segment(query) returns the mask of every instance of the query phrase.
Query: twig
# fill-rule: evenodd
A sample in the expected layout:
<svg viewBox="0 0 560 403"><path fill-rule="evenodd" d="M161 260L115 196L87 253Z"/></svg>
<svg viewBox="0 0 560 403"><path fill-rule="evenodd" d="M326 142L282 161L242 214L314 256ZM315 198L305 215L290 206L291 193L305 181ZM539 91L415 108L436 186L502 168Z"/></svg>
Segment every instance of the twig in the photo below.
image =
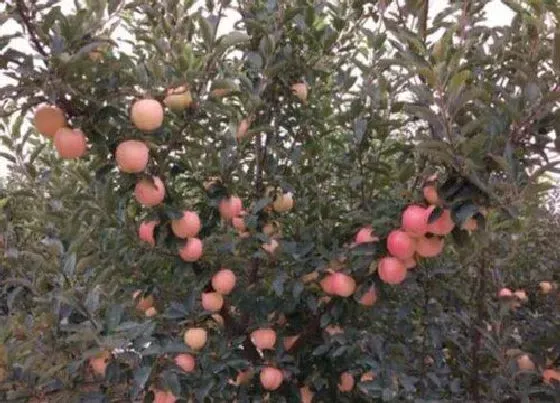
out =
<svg viewBox="0 0 560 403"><path fill-rule="evenodd" d="M485 278L485 269L486 263L483 256L479 263L479 276L476 291L475 289L476 301L476 316L474 325L472 327L472 340L471 357L472 361L471 382L471 390L473 401L478 403L481 402L480 397L480 363L479 356L482 340L482 334L480 330L482 324L484 311L484 303L485 287L486 283Z"/></svg>
<svg viewBox="0 0 560 403"><path fill-rule="evenodd" d="M34 45L36 51L47 58L48 54L45 50L39 39L35 30L32 22L29 15L26 13L29 11L24 2L24 0L16 0L16 9L21 18L24 25L28 34L29 34L30 38Z"/></svg>

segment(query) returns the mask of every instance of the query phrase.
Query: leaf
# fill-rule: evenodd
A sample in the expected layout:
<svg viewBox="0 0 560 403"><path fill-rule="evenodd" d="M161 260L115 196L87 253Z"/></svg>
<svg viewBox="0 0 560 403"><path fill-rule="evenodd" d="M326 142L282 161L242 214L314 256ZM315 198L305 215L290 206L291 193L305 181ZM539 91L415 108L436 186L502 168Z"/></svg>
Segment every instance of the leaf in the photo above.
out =
<svg viewBox="0 0 560 403"><path fill-rule="evenodd" d="M367 120L362 118L356 118L353 122L354 141L357 145L361 143L362 141L363 136L366 131L367 125Z"/></svg>
<svg viewBox="0 0 560 403"><path fill-rule="evenodd" d="M87 310L90 314L92 314L96 313L99 308L100 304L100 298L101 290L99 286L95 286L89 291L85 301L85 306Z"/></svg>
<svg viewBox="0 0 560 403"><path fill-rule="evenodd" d="M444 211L443 207L437 206L431 213L429 217L428 218L428 223L430 224L434 222L439 218L441 217Z"/></svg>
<svg viewBox="0 0 560 403"><path fill-rule="evenodd" d="M210 49L211 46L214 40L214 30L213 26L209 20L203 16L199 14L199 22L200 32L206 49Z"/></svg>
<svg viewBox="0 0 560 403"><path fill-rule="evenodd" d="M479 212L478 206L471 202L465 202L467 203L462 203L452 208L452 218L455 223L460 227L467 219L471 218L475 214Z"/></svg>
<svg viewBox="0 0 560 403"><path fill-rule="evenodd" d="M450 80L448 86L448 91L453 94L456 94L460 92L464 86L466 81L471 78L472 74L470 70L462 70L454 75Z"/></svg>
<svg viewBox="0 0 560 403"><path fill-rule="evenodd" d="M197 401L203 402L210 392L211 389L215 387L215 380L213 379L211 380L206 382L203 387L201 387L195 390L195 394L196 400Z"/></svg>
<svg viewBox="0 0 560 403"><path fill-rule="evenodd" d="M422 106L410 104L406 104L405 108L409 113L415 116L420 119L427 121L435 132L436 138L442 138L444 131L444 125L440 119L430 108ZM438 145L441 147L443 144Z"/></svg>
<svg viewBox="0 0 560 403"><path fill-rule="evenodd" d="M252 68L256 70L260 70L262 68L263 64L263 60L261 56L261 55L256 52L248 52L246 56L246 59L248 63Z"/></svg>
<svg viewBox="0 0 560 403"><path fill-rule="evenodd" d="M183 216L183 211L179 209L175 208L171 206L165 205L164 208L164 212L167 218L171 220L178 220L182 218Z"/></svg>
<svg viewBox="0 0 560 403"><path fill-rule="evenodd" d="M66 276L70 278L74 275L76 267L77 260L76 253L72 252L72 253L66 255L63 266L63 272Z"/></svg>
<svg viewBox="0 0 560 403"><path fill-rule="evenodd" d="M124 310L123 306L120 304L112 304L106 309L105 316L105 322L107 331L110 332L114 331L119 324L121 320Z"/></svg>
<svg viewBox="0 0 560 403"><path fill-rule="evenodd" d="M152 367L150 366L147 366L138 368L134 371L134 380L135 384L139 389L143 389L150 376L152 371Z"/></svg>
<svg viewBox="0 0 560 403"><path fill-rule="evenodd" d="M12 155L5 152L0 152L0 157L2 157L8 160L13 163L16 163L16 158Z"/></svg>
<svg viewBox="0 0 560 403"><path fill-rule="evenodd" d="M329 351L330 347L328 344L323 344L314 349L312 353L313 356L318 356L326 354Z"/></svg>
<svg viewBox="0 0 560 403"><path fill-rule="evenodd" d="M175 302L171 302L170 306L165 309L164 315L166 318L173 319L181 319L187 317L190 311L183 305L179 303Z"/></svg>
<svg viewBox="0 0 560 403"><path fill-rule="evenodd" d="M464 185L464 182L460 176L451 175L444 184L439 187L438 192L443 199L447 201L452 199L454 195L458 193Z"/></svg>
<svg viewBox="0 0 560 403"><path fill-rule="evenodd" d="M453 229L452 233L452 237L455 243L460 247L466 247L470 245L470 236L468 231L464 230L463 230L458 226L457 226Z"/></svg>
<svg viewBox="0 0 560 403"><path fill-rule="evenodd" d="M219 38L219 44L226 48L231 46L235 46L244 43L248 42L251 38L247 33L239 31L234 31Z"/></svg>
<svg viewBox="0 0 560 403"><path fill-rule="evenodd" d="M287 274L283 272L279 272L273 281L272 284L273 289L278 297L282 296L284 292L284 284L287 278Z"/></svg>
<svg viewBox="0 0 560 403"><path fill-rule="evenodd" d="M300 281L296 281L293 287L292 292L294 299L299 299L304 289L304 284Z"/></svg>
<svg viewBox="0 0 560 403"><path fill-rule="evenodd" d="M228 79L217 79L213 81L211 86L211 90L215 90L222 89L235 91L239 90L239 88L237 84L234 80Z"/></svg>
<svg viewBox="0 0 560 403"><path fill-rule="evenodd" d="M252 211L253 214L256 214L262 210L272 202L273 201L269 198L265 198L258 200L255 204Z"/></svg>

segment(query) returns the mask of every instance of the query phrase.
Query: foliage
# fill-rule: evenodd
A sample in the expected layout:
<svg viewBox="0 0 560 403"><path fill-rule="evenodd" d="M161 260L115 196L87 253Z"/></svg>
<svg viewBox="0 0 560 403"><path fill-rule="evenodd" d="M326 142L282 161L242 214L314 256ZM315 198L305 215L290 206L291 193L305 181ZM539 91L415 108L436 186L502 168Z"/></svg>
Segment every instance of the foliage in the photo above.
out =
<svg viewBox="0 0 560 403"><path fill-rule="evenodd" d="M555 30L560 10L553 1L506 2L516 14L510 27L486 27L483 0L452 4L428 22L422 15L428 1L318 2L295 1L207 2L200 8L188 0L83 1L70 13L53 3L17 0L0 16L18 23L34 50L31 55L9 46L0 56L0 65L13 83L0 89L4 105L3 141L10 171L2 190L3 248L0 303L0 401L46 396L55 401L154 400L154 390L168 390L185 401L299 401L299 387L310 386L317 401L552 401L560 395L559 385L542 382L542 370L559 366L560 311L558 290L543 295L537 282L558 280L555 244L559 213L541 206L548 187L540 177L557 169L553 156L556 145L560 37ZM388 286L376 276L377 260L387 254L385 240L390 230L400 226L400 214L409 203L422 203L422 186L431 174L438 174L438 191L457 225L441 258L421 259L402 285ZM33 109L41 103L55 104L65 112L71 126L82 129L90 143L87 157L61 162L50 142L26 124ZM152 133L141 132L130 122L129 109L135 99L151 97L163 102L167 89L187 86L195 102L185 111L166 110L164 125ZM169 223L187 209L198 212L202 221L203 259L192 263L181 260L177 251L185 242L174 237ZM199 295L210 288L211 276L222 266L234 270L238 283L217 316L202 309ZM128 138L143 140L151 150L146 174L125 174L116 169L115 148ZM208 346L196 354L196 371L186 374L172 362L177 353L194 352L182 342L185 329L196 324L209 330ZM318 280L339 265L359 283L353 297L325 299ZM147 174L161 176L167 189L164 204L151 208L141 207L133 198L134 184ZM219 216L219 202L230 194L243 200L249 237L244 238ZM275 351L257 351L248 334L259 327L274 327L279 337ZM267 393L257 379L259 370L270 364L284 370L285 381L277 391ZM155 248L138 240L137 226L144 220L158 219ZM136 289L155 297L157 316L145 317L131 296ZM103 380L93 374L87 360L102 351L113 352ZM269 207L279 191L294 193L295 209L282 214ZM500 286L528 290L530 301L517 306L514 300L496 298ZM370 224L382 241L351 247L356 230ZM529 353L538 368L526 373L518 370L516 350ZM358 299L373 284L380 299L372 308L359 305ZM343 371L350 371L358 385L349 393L336 387ZM224 13L240 15L233 32L219 35ZM258 374L247 385L234 384L238 371L252 369ZM281 244L275 253L266 253L261 246L273 237ZM473 216L481 229L472 233L459 228ZM305 98L291 90L294 83L304 83L310 94ZM283 337L301 335L292 349L285 351ZM249 121L248 136L237 138L239 123ZM131 39L117 44L117 33L124 30ZM0 38L3 44L24 34L17 32ZM280 228L272 235L264 229L271 221ZM359 381L370 370L375 379ZM344 332L329 335L336 325Z"/></svg>

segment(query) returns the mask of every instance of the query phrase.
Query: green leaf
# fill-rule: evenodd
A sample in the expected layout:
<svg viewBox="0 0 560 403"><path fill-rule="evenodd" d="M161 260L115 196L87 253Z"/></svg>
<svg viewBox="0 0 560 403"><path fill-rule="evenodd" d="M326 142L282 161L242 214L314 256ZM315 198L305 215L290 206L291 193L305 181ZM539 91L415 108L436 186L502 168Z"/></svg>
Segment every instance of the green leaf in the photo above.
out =
<svg viewBox="0 0 560 403"><path fill-rule="evenodd" d="M464 230L463 230L458 226L457 226L453 229L452 233L452 237L456 245L460 247L467 247L471 244L471 239L468 231Z"/></svg>
<svg viewBox="0 0 560 403"><path fill-rule="evenodd" d="M434 222L439 218L441 217L444 211L443 207L437 206L431 213L429 217L428 218L428 223L430 224Z"/></svg>
<svg viewBox="0 0 560 403"><path fill-rule="evenodd" d="M145 367L140 367L135 370L134 373L134 380L135 384L139 389L143 389L150 376L152 371L152 367L150 366L143 366Z"/></svg>
<svg viewBox="0 0 560 403"><path fill-rule="evenodd" d="M452 94L458 94L462 90L464 86L466 81L471 78L472 74L470 70L462 70L454 75L450 80L448 86L448 91Z"/></svg>
<svg viewBox="0 0 560 403"><path fill-rule="evenodd" d="M107 331L110 332L114 331L119 324L121 320L124 310L123 306L120 304L112 304L106 309L105 316L105 322Z"/></svg>
<svg viewBox="0 0 560 403"><path fill-rule="evenodd" d="M235 46L241 44L246 43L250 40L250 36L247 33L239 31L234 31L230 33L223 36L219 38L219 44L225 48L232 46Z"/></svg>
<svg viewBox="0 0 560 403"><path fill-rule="evenodd" d="M460 227L465 221L473 216L479 212L479 207L471 202L465 202L453 207L452 210L452 218L455 223Z"/></svg>
<svg viewBox="0 0 560 403"><path fill-rule="evenodd" d="M77 260L76 253L74 252L70 252L72 253L67 254L64 260L63 271L63 272L66 276L70 278L74 276L76 265Z"/></svg>
<svg viewBox="0 0 560 403"><path fill-rule="evenodd" d="M85 302L85 306L87 310L90 314L92 314L96 313L99 308L100 304L100 295L101 291L99 286L94 286L88 293Z"/></svg>
<svg viewBox="0 0 560 403"><path fill-rule="evenodd" d="M264 198L259 200L258 200L255 204L252 210L252 214L256 214L261 211L273 201L269 198Z"/></svg>
<svg viewBox="0 0 560 403"><path fill-rule="evenodd" d="M213 43L214 39L214 29L212 25L208 19L201 15L199 17L199 22L200 32L206 49L210 49Z"/></svg>
<svg viewBox="0 0 560 403"><path fill-rule="evenodd" d="M272 285L273 289L278 297L282 296L284 292L284 284L287 278L287 277L286 273L282 272L281 272L277 274L275 279L273 280Z"/></svg>
<svg viewBox="0 0 560 403"><path fill-rule="evenodd" d="M296 281L294 284L292 291L293 298L295 299L299 299L304 289L304 284L300 281Z"/></svg>
<svg viewBox="0 0 560 403"><path fill-rule="evenodd" d="M213 81L211 86L211 90L220 89L224 89L236 91L239 89L238 85L234 80L228 79L217 79Z"/></svg>

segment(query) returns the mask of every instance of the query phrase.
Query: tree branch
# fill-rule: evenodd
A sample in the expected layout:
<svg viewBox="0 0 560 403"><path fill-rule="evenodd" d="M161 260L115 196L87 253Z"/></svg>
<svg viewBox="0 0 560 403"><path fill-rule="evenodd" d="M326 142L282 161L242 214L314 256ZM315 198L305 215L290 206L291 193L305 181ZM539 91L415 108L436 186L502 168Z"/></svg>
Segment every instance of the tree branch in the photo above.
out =
<svg viewBox="0 0 560 403"><path fill-rule="evenodd" d="M476 307L476 316L474 325L472 327L472 336L471 357L472 361L471 374L471 392L473 401L478 403L481 402L480 397L480 362L479 357L482 341L482 335L480 329L483 323L484 307L484 297L486 288L485 271L486 262L484 258L484 251L482 257L479 262L478 281L475 291Z"/></svg>
<svg viewBox="0 0 560 403"><path fill-rule="evenodd" d="M23 0L16 0L16 9L21 18L25 28L33 44L36 51L47 58L48 54L45 50L36 32L28 12L29 11Z"/></svg>

